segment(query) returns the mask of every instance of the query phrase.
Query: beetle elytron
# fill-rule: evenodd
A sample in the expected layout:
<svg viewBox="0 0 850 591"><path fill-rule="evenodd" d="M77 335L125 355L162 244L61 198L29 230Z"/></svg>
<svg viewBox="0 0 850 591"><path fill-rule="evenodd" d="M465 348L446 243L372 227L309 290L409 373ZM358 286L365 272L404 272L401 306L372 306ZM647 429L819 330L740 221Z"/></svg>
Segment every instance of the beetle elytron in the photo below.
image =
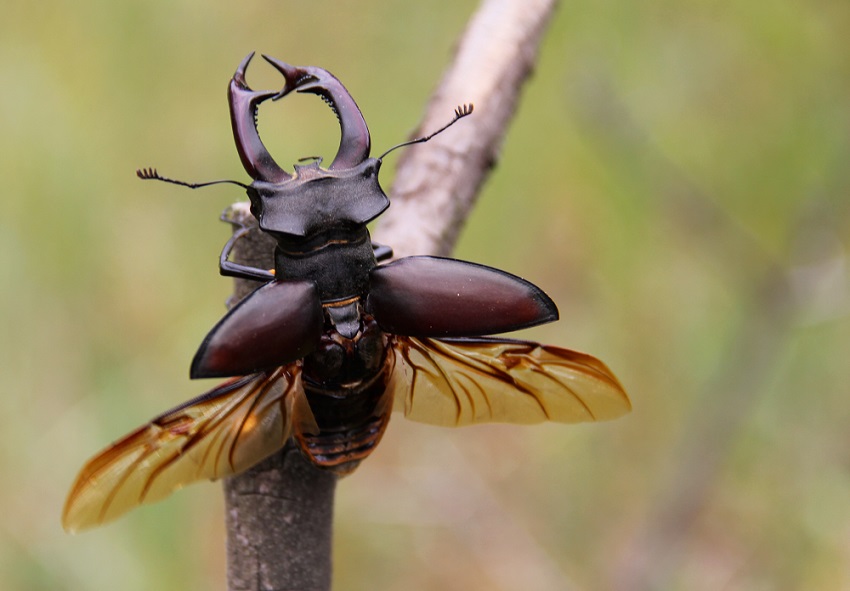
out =
<svg viewBox="0 0 850 591"><path fill-rule="evenodd" d="M623 388L603 363L586 354L526 341L479 336L506 332L558 319L557 307L544 292L527 281L503 271L453 259L417 255L379 265L392 251L373 248L366 225L390 205L377 180L382 158L370 158L370 136L364 118L346 88L325 69L295 66L264 56L286 79L281 91L250 90L244 77L253 53L242 62L229 84L231 121L239 157L253 182L245 187L260 228L276 240L273 272L229 262L227 253L247 229L236 232L221 254L221 274L266 282L228 312L204 340L191 365L191 378L230 377L224 384L165 413L108 447L84 466L70 492L63 515L64 528L74 531L109 521L137 505L156 501L191 481L219 478L243 471L279 449L291 436L311 463L341 475L349 473L372 452L384 432L394 406L410 419L448 427L489 422L533 423L545 420L572 422L615 418L631 408ZM257 107L267 99L279 99L294 91L317 94L333 109L342 129L338 152L327 170L318 159L286 173L262 145L256 126ZM143 169L138 176L188 185ZM472 111L461 107L452 123Z"/></svg>

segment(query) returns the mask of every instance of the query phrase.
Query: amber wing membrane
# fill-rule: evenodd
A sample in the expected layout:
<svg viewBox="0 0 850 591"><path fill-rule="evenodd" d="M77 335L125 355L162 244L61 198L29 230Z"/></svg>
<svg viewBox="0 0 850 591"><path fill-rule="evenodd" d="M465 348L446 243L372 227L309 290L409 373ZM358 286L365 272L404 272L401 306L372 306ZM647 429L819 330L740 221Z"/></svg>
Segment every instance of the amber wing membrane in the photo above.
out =
<svg viewBox="0 0 850 591"><path fill-rule="evenodd" d="M136 506L160 500L185 485L199 480L220 478L246 469L282 447L290 434L293 423L308 431L313 420L301 387L300 366L292 365L230 381L201 396L163 414L110 446L88 461L79 474L69 494L63 513L63 525L67 531L76 531L111 521Z"/></svg>
<svg viewBox="0 0 850 591"><path fill-rule="evenodd" d="M524 424L551 421L567 423L613 419L630 411L631 407L628 397L617 379L601 361L587 354L532 342L498 338L432 339L393 336L392 344L396 357L396 367L391 384L395 398L395 409L404 411L405 416L414 421L443 426L457 426L493 422Z"/></svg>

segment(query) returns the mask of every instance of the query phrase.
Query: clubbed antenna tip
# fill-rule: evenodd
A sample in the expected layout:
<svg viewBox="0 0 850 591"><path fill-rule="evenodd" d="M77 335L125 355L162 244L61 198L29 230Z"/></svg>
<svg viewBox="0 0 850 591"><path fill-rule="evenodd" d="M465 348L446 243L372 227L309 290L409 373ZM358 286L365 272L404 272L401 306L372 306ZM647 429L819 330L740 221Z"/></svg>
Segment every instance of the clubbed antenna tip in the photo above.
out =
<svg viewBox="0 0 850 591"><path fill-rule="evenodd" d="M469 115L473 112L475 106L471 103L465 104L459 106L455 108L455 120L456 120Z"/></svg>
<svg viewBox="0 0 850 591"><path fill-rule="evenodd" d="M459 120L471 114L474 109L474 105L471 103L461 105L455 108L454 113L454 118L444 126L429 135L405 142L392 147L376 159L381 160L391 152L399 148L419 143L426 142L447 129Z"/></svg>
<svg viewBox="0 0 850 591"><path fill-rule="evenodd" d="M151 180L149 179L157 180L170 181L170 179L166 179L160 176L155 168L144 168L136 170L136 175L140 178L146 180Z"/></svg>

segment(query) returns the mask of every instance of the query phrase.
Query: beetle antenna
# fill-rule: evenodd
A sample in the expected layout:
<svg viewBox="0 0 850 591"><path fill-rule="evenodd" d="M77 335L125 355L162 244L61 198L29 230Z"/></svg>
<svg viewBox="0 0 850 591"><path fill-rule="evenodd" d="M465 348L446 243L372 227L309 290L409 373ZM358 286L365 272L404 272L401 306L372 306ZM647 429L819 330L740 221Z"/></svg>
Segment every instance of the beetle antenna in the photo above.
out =
<svg viewBox="0 0 850 591"><path fill-rule="evenodd" d="M473 113L474 105L471 103L456 107L453 119L445 125L436 131L424 137L419 138L401 143L391 148L378 157L377 160L381 161L386 155L399 148L419 143L423 143L428 141L448 128L461 119Z"/></svg>
<svg viewBox="0 0 850 591"><path fill-rule="evenodd" d="M161 176L155 168L143 168L137 170L136 173L139 178L145 180L157 180L190 188L195 189L218 184L234 184L246 189L250 188L249 186L240 182L232 180L222 180L200 183L190 183Z"/></svg>

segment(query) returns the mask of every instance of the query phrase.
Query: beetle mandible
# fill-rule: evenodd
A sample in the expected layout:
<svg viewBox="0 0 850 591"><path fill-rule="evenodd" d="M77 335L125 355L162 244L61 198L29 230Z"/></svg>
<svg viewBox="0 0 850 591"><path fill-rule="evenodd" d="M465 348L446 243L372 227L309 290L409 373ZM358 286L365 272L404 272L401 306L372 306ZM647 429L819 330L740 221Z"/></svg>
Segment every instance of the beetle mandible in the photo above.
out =
<svg viewBox="0 0 850 591"><path fill-rule="evenodd" d="M373 245L366 226L391 204L377 180L383 157L370 158L370 133L358 106L340 81L321 67L297 67L263 55L286 81L280 91L253 91L244 78L253 53L245 57L228 85L232 129L239 157L252 182L225 181L191 184L159 176L153 168L137 171L140 178L161 180L195 188L225 182L245 187L260 229L275 239L274 271L235 264L227 256L248 228L237 230L221 252L220 273L265 283L229 310L203 341L191 364L191 378L229 377L222 385L157 417L95 456L84 466L70 492L63 515L65 529L76 530L112 520L137 505L161 499L189 482L227 476L245 470L282 447L291 436L311 463L341 475L349 473L378 445L394 408L413 420L449 427L489 422L534 423L546 420L565 422L612 419L631 409L626 393L606 365L588 354L532 342L488 336L557 320L557 307L543 291L526 280L501 270L450 258L411 256L380 265L392 255L390 248ZM338 117L342 135L337 154L326 169L317 158L288 172L279 167L262 143L256 125L257 108L264 101L281 99L292 92L317 94ZM450 123L431 135L395 147L427 140L473 111L463 105Z"/></svg>

